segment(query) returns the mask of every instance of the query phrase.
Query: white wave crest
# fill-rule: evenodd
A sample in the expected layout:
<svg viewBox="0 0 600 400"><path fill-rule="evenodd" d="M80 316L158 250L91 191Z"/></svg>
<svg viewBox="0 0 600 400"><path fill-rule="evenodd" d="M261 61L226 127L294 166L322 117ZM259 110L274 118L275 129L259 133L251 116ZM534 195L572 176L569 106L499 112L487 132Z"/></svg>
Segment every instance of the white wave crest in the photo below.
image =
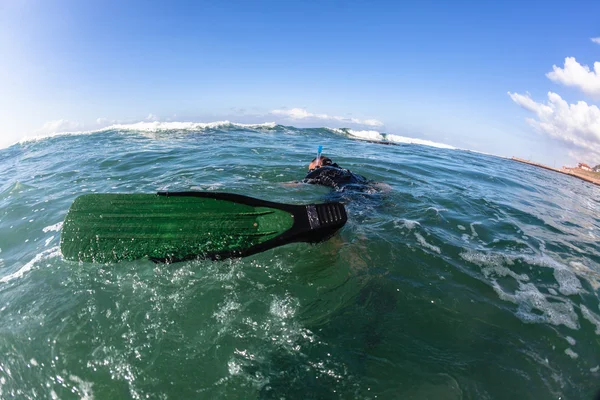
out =
<svg viewBox="0 0 600 400"><path fill-rule="evenodd" d="M423 139L411 138L392 134L388 134L386 137L387 141L398 143L415 144L433 147L447 149L457 149L456 147L449 145L428 140Z"/></svg>
<svg viewBox="0 0 600 400"><path fill-rule="evenodd" d="M115 124L103 129L106 130L124 130L148 132L156 132L177 130L180 131L191 131L211 129L230 127L235 127L256 129L261 128L273 128L278 125L274 122L268 122L257 124L248 124L236 123L228 121L219 121L206 123L188 122L165 122L153 121L151 122L141 122L129 124Z"/></svg>
<svg viewBox="0 0 600 400"><path fill-rule="evenodd" d="M332 132L364 140L377 141L385 141L394 143L413 144L439 148L456 150L457 148L453 146L424 139L412 138L398 135L382 133L374 130L356 130L344 128L327 128L332 131Z"/></svg>
<svg viewBox="0 0 600 400"><path fill-rule="evenodd" d="M197 122L170 122L148 121L141 121L141 122L126 124L114 124L104 127L90 130L72 131L59 131L33 136L27 136L17 142L18 144L22 144L39 141L55 137L64 136L68 136L89 135L114 130L151 133L173 131L193 131L222 128L233 127L254 129L267 128L274 128L278 125L274 122L269 122L254 124L246 124L227 121L218 121L205 123Z"/></svg>
<svg viewBox="0 0 600 400"><path fill-rule="evenodd" d="M46 124L42 130L37 133L44 132L36 136L28 136L20 140L17 144L22 144L39 141L60 136L74 136L95 134L113 130L127 132L156 133L174 131L201 131L209 129L227 128L270 129L276 128L278 124L274 122L269 122L249 124L233 122L227 120L210 122L163 122L154 120L150 117L146 120L133 123L115 123L102 127L97 127L105 122L99 120L95 129L81 130L77 131L65 129L72 129L85 126L80 124ZM429 140L384 133L374 130L357 130L345 128L324 128L334 133L361 140L421 145L445 149L459 149L450 145Z"/></svg>
<svg viewBox="0 0 600 400"><path fill-rule="evenodd" d="M28 136L24 137L14 144L23 144L37 142L56 137L65 136L70 136L87 135L102 132L109 128L103 128L103 129L83 131L63 132L58 132L46 134L32 136Z"/></svg>
<svg viewBox="0 0 600 400"><path fill-rule="evenodd" d="M45 250L38 254L30 261L24 265L18 270L10 274L0 278L0 283L6 283L10 281L15 279L20 278L27 272L31 270L35 264L43 260L59 256L61 254L58 246Z"/></svg>
<svg viewBox="0 0 600 400"><path fill-rule="evenodd" d="M373 130L358 130L335 128L327 128L332 131L339 134L352 136L363 140L369 140L382 141L386 138L380 132Z"/></svg>

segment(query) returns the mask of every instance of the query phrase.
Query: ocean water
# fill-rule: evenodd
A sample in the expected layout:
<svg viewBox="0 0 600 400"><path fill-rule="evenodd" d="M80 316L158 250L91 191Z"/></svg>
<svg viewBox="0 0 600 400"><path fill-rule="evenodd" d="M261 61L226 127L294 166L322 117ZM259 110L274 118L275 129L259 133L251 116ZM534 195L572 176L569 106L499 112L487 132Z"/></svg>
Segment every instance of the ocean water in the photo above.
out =
<svg viewBox="0 0 600 400"><path fill-rule="evenodd" d="M0 151L0 398L37 399L189 399L592 399L600 384L600 189L578 179L491 156L460 150L441 144L367 131L293 128L275 125L145 123L23 141ZM150 193L160 190L197 190L234 192L281 202L302 203L338 200L345 202L350 220L336 236L320 245L291 244L246 258L216 262L201 260L163 265L144 260L103 265L63 261L59 248L62 221L72 201L80 194L93 192ZM311 185L287 186L282 183L301 179L319 144L335 162L384 185L366 193L332 193L329 189Z"/></svg>

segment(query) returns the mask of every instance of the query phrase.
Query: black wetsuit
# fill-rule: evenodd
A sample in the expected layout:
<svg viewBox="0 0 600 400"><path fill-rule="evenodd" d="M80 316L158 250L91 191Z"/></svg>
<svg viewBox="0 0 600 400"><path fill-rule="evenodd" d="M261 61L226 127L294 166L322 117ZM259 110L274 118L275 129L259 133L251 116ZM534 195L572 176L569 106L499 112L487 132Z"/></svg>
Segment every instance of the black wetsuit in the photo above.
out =
<svg viewBox="0 0 600 400"><path fill-rule="evenodd" d="M348 189L363 191L368 187L369 180L361 175L355 174L349 170L340 167L336 164L322 167L309 172L303 180L304 183L324 185L333 188L337 191L344 191Z"/></svg>

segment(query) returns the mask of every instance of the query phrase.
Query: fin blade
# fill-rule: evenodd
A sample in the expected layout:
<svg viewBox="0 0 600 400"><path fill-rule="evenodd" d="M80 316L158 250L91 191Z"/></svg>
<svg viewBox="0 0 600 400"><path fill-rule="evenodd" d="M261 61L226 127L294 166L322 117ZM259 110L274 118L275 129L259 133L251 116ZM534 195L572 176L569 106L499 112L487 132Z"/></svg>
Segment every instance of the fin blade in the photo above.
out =
<svg viewBox="0 0 600 400"><path fill-rule="evenodd" d="M318 241L319 236L337 231L346 221L346 214L342 204L336 203L314 205L312 222L309 222L307 206L293 205L270 202L236 194L205 192L181 192L177 193L139 194L88 194L78 197L72 205L65 219L61 236L61 250L64 258L69 260L106 263L147 257L154 260L175 261L199 257L232 257L248 255L294 241Z"/></svg>

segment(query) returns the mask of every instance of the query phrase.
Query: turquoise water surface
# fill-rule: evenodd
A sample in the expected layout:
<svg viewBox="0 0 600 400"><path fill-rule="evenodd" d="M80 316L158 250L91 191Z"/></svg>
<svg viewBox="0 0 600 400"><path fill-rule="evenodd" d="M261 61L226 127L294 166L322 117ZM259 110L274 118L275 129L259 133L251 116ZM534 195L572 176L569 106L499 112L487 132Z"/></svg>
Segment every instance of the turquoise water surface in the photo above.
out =
<svg viewBox="0 0 600 400"><path fill-rule="evenodd" d="M252 126L220 123L112 127L101 131L23 141L0 152L0 398L122 399L240 399L592 399L600 384L600 188L574 178L503 159L428 143L417 145L395 136L386 137L396 145L384 145L357 139L383 139L379 133L324 129L301 129L270 124ZM332 200L345 202L350 221L335 237L319 245L291 244L246 258L216 262L201 260L164 265L144 260L103 265L63 261L59 248L62 221L73 199L84 192L151 193L160 190L200 190L233 192L275 201L299 204ZM383 185L365 193L333 193L323 186L282 184L303 178L319 144L335 162Z"/></svg>

